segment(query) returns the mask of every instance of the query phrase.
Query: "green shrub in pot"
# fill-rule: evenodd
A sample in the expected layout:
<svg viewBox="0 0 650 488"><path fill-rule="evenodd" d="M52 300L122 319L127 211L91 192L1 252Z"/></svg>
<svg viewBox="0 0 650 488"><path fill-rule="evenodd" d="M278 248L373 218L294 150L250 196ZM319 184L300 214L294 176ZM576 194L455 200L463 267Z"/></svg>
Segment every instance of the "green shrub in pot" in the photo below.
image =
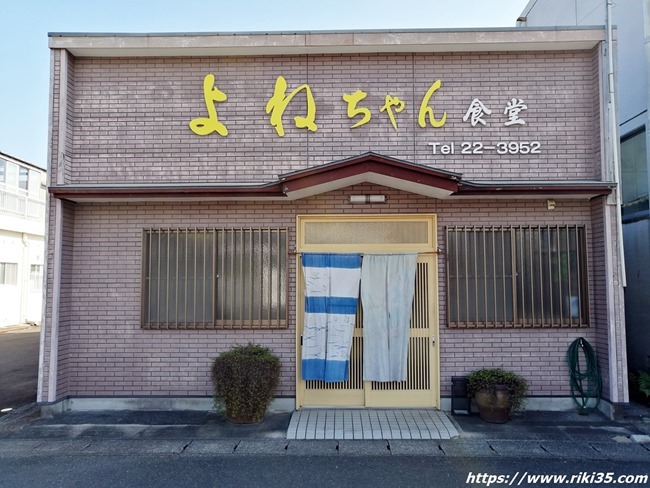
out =
<svg viewBox="0 0 650 488"><path fill-rule="evenodd" d="M520 375L498 368L487 368L472 372L468 377L468 393L473 396L478 407L480 417L488 422L503 423L509 420L511 411L521 409L528 389L528 382Z"/></svg>

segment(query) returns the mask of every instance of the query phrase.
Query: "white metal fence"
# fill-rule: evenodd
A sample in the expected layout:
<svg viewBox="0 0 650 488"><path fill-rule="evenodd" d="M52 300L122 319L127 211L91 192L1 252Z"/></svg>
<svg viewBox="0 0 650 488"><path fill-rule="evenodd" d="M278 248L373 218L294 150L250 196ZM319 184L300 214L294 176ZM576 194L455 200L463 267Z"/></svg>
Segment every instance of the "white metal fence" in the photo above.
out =
<svg viewBox="0 0 650 488"><path fill-rule="evenodd" d="M0 184L0 213L13 215L25 218L31 220L40 220L44 219L45 211L45 201L30 197L27 192L17 189L8 188L6 185Z"/></svg>

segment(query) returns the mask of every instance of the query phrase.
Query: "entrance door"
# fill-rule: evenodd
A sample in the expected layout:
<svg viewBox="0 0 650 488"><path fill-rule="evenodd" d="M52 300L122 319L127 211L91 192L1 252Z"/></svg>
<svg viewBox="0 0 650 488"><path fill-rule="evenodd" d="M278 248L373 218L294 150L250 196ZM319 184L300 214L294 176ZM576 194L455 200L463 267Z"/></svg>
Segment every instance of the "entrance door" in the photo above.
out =
<svg viewBox="0 0 650 488"><path fill-rule="evenodd" d="M345 382L329 383L321 381L302 381L300 371L301 345L304 311L304 294L298 292L297 315L297 408L304 406L408 407L439 407L439 360L437 346L438 325L436 232L435 215L382 215L378 216L310 216L298 217L298 252L418 252L415 293L410 326L407 378L404 382L377 382L363 381L363 311L360 303L357 312L350 361L349 379ZM299 255L296 269L298 290L303 290L302 271ZM336 233L331 236L327 231Z"/></svg>

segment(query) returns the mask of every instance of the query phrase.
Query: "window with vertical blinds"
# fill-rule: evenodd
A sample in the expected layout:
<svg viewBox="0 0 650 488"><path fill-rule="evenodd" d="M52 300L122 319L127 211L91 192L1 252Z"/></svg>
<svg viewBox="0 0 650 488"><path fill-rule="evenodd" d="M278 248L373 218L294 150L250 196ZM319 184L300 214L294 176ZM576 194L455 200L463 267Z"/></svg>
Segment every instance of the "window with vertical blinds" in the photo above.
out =
<svg viewBox="0 0 650 488"><path fill-rule="evenodd" d="M2 262L0 265L0 285L17 285L18 281L18 267L17 263L8 263Z"/></svg>
<svg viewBox="0 0 650 488"><path fill-rule="evenodd" d="M281 328L287 327L287 230L276 229L147 229L143 235L143 265L142 327L152 329Z"/></svg>
<svg viewBox="0 0 650 488"><path fill-rule="evenodd" d="M572 327L589 325L588 307L586 239L584 226L516 226L492 227L448 227L447 235L448 323L450 327Z"/></svg>
<svg viewBox="0 0 650 488"><path fill-rule="evenodd" d="M40 291L43 286L43 265L30 265L30 291L34 292L35 291Z"/></svg>

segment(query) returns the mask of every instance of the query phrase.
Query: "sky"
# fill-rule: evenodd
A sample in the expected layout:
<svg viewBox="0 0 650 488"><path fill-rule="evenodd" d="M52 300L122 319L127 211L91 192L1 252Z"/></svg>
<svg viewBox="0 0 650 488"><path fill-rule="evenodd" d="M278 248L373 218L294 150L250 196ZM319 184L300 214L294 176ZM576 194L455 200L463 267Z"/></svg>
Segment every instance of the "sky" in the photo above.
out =
<svg viewBox="0 0 650 488"><path fill-rule="evenodd" d="M112 0L100 2L96 0L0 0L0 151L42 167L47 167L50 64L48 32L150 33L157 32L249 32L334 30L460 28L514 27L528 0L245 0Z"/></svg>

